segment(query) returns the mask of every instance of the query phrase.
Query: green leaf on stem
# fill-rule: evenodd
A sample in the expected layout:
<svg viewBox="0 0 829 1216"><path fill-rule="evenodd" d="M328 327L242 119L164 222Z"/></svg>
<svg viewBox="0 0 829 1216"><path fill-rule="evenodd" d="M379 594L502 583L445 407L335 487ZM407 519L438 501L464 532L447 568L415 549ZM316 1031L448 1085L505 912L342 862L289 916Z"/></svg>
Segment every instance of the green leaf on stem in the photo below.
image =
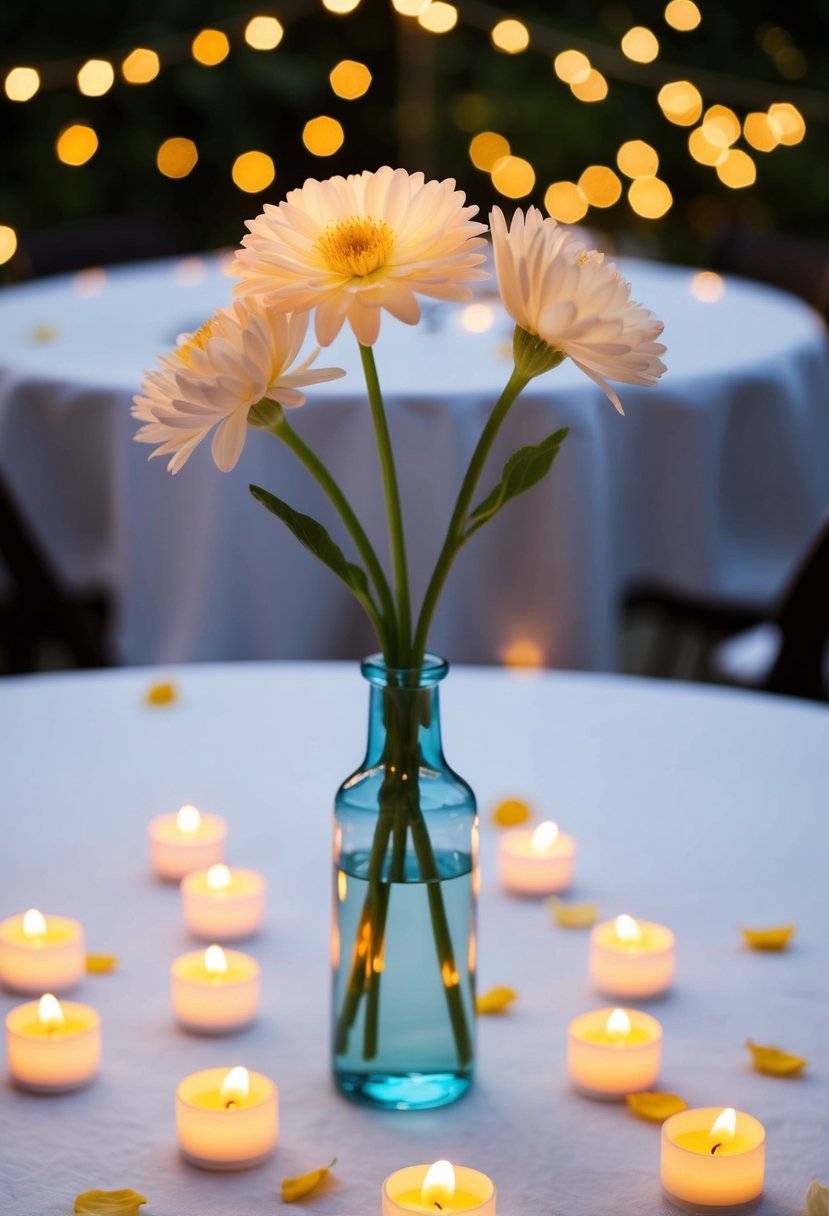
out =
<svg viewBox="0 0 829 1216"><path fill-rule="evenodd" d="M479 528L490 519L511 499L527 491L546 476L568 433L569 428L561 428L536 445L521 448L511 456L504 467L500 482L482 502L469 515L463 537L464 542Z"/></svg>
<svg viewBox="0 0 829 1216"><path fill-rule="evenodd" d="M366 573L359 567L348 562L341 549L332 539L325 527L311 517L295 510L279 498L260 487L251 484L250 490L254 498L280 519L300 542L362 599L370 598Z"/></svg>

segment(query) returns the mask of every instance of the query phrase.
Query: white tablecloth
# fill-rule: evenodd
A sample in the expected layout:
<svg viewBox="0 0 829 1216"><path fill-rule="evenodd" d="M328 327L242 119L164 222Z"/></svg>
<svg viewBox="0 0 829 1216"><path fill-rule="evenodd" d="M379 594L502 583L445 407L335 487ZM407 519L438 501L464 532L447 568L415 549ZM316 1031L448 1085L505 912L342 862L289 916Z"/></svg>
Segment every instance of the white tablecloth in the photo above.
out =
<svg viewBox="0 0 829 1216"><path fill-rule="evenodd" d="M479 492L484 497L509 452L568 424L572 430L551 477L477 535L461 556L436 619L432 648L467 662L499 661L514 643L531 642L547 665L612 669L616 662L619 607L626 587L645 581L702 594L770 602L805 548L829 502L829 346L819 317L792 297L756 284L730 279L720 301L704 304L691 293L692 271L643 262L624 263L635 294L665 320L669 370L656 389L622 388L627 418L618 418L600 390L568 363L532 384L509 418ZM118 649L125 662L359 656L372 646L357 604L247 493L250 481L270 488L295 506L332 520L322 496L287 451L268 435L253 435L233 475L218 474L204 446L175 479L132 440L131 397L154 358L231 294L217 262L197 259L110 270L105 277L41 281L0 292L0 465L65 575L75 584L103 581L113 589L118 606ZM421 593L439 548L461 477L486 415L508 376L511 325L490 294L495 324L483 335L464 330L462 306L427 307L427 323L413 330L385 317L377 355L400 460L415 591ZM355 342L346 332L321 359L348 369L346 379L313 390L308 407L291 417L305 438L329 461L378 544L385 547L381 489Z"/></svg>
<svg viewBox="0 0 829 1216"><path fill-rule="evenodd" d="M0 682L4 831L0 862L0 916L34 907L83 919L90 949L118 953L118 972L88 978L78 995L101 1009L104 1028L103 1074L89 1090L53 1099L0 1090L0 1211L9 1216L68 1216L76 1192L132 1185L150 1197L146 1216L256 1216L277 1211L279 1180L338 1157L335 1188L309 1201L305 1210L327 1216L378 1213L381 1179L398 1166L445 1157L486 1170L497 1181L501 1216L643 1216L665 1212L658 1181L659 1128L636 1120L623 1107L592 1102L569 1091L564 1068L567 1022L603 1002L587 984L587 934L554 927L543 904L512 899L499 892L493 870L496 834L487 817L495 798L519 792L577 836L581 847L575 898L596 899L605 917L624 911L672 925L678 940L678 975L671 996L651 1007L665 1027L662 1085L697 1105L732 1105L758 1116L767 1128L767 1188L759 1216L798 1216L813 1175L829 1183L829 951L825 880L829 841L829 713L821 707L735 693L603 677L551 675L521 681L493 671L457 669L443 687L446 754L477 790L483 811L479 987L510 984L520 995L508 1017L480 1020L478 1080L464 1101L443 1110L410 1114L369 1112L335 1096L328 1079L328 961L330 812L333 789L360 758L364 739L365 687L352 666L232 665L180 670L180 704L161 711L142 706L148 671L8 680ZM175 1029L169 1012L167 968L191 944L181 924L177 891L154 882L147 869L146 824L152 815L189 799L230 819L229 861L261 866L271 884L266 932L249 947L263 965L263 1015L257 1027L224 1041L191 1037ZM276 1159L250 1173L215 1177L183 1165L174 1149L173 1092L179 1078L198 1068L242 1063L274 1077L281 1088L282 1126ZM813 1062L802 1080L778 1080L752 1072L743 1043L749 1037L803 1054ZM793 921L800 926L792 947L782 955L761 955L742 948L739 927ZM17 1001L0 992L2 1014Z"/></svg>

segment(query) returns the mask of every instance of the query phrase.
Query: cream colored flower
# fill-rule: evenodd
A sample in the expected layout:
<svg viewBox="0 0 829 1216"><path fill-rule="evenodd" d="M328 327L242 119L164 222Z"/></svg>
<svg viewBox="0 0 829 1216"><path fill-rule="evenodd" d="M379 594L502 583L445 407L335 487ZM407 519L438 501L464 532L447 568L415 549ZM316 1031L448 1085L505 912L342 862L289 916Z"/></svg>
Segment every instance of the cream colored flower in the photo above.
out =
<svg viewBox="0 0 829 1216"><path fill-rule="evenodd" d="M214 427L211 453L218 467L226 473L236 465L244 445L250 409L266 397L288 408L303 405L305 398L299 388L345 375L339 368L310 369L317 350L291 371L307 331L307 316L279 313L254 300L236 302L231 309L220 310L194 335L183 336L174 352L160 357L158 369L146 373L141 395L135 397L131 414L143 424L134 437L140 442L159 445L150 457L171 455L168 468L173 474L181 468L195 448Z"/></svg>
<svg viewBox="0 0 829 1216"><path fill-rule="evenodd" d="M490 217L497 279L504 306L516 325L568 356L585 374L599 384L619 412L623 413L619 398L606 380L610 379L631 384L654 385L666 368L660 358L666 347L656 340L665 328L649 309L630 301L630 286L603 254L587 251L580 241L552 218L543 218L538 208L530 207L525 215L517 209L508 229L502 210L495 206Z"/></svg>
<svg viewBox="0 0 829 1216"><path fill-rule="evenodd" d="M465 300L471 294L462 284L488 277L479 267L484 261L482 233L486 226L471 220L479 208L465 205L465 195L455 189L455 180L425 181L424 175L386 166L377 171L319 181L310 178L277 206L266 205L263 214L246 224L249 230L231 270L243 280L235 289L241 295L257 294L273 307L292 312L316 309L316 337L323 347L331 343L347 319L359 342L368 347L377 341L382 308L407 324L416 324L420 315L417 294L444 300Z"/></svg>

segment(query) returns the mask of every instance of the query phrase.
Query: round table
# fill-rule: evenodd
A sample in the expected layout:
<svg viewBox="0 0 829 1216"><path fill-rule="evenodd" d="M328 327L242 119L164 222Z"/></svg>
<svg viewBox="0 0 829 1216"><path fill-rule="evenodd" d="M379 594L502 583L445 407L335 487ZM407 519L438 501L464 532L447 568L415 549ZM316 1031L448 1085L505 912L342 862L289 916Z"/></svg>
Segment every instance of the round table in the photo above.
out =
<svg viewBox="0 0 829 1216"><path fill-rule="evenodd" d="M692 270L640 261L621 263L637 297L664 319L668 371L655 389L620 386L627 417L619 418L600 390L569 362L531 384L506 423L479 489L483 499L509 453L566 425L572 430L549 480L509 507L464 550L435 620L433 647L466 662L493 662L519 651L551 666L613 669L617 662L620 609L627 589L641 585L764 605L776 596L815 531L829 500L829 350L823 323L802 301L765 286L729 278L719 299L706 302ZM130 399L157 355L231 297L231 284L216 257L152 263L29 283L0 292L0 467L66 579L75 585L104 584L116 598L118 654L130 663L217 659L357 657L373 646L359 606L247 493L255 482L341 530L303 468L267 434L251 435L238 468L228 478L217 471L204 444L175 479L133 439ZM477 310L426 303L423 324L413 329L384 316L377 356L399 459L415 594L423 594L472 447L509 372L512 327L489 284L476 298ZM356 344L345 331L318 362L347 369L346 379L316 387L292 419L307 441L330 463L374 539L386 551L382 491Z"/></svg>
<svg viewBox="0 0 829 1216"><path fill-rule="evenodd" d="M758 1117L767 1128L767 1185L759 1216L799 1216L810 1180L825 1175L829 1122L829 945L826 934L826 858L829 851L829 715L823 707L746 694L610 677L542 673L528 679L484 669L456 669L443 688L444 735L449 759L477 790L482 813L479 990L508 984L519 996L507 1016L479 1020L477 1082L457 1106L413 1114L368 1111L335 1096L328 1077L328 955L331 807L333 789L362 756L367 692L353 665L263 664L181 668L176 705L153 709L142 698L157 673L145 670L4 680L0 685L5 831L0 860L0 917L35 906L83 920L89 950L119 955L115 973L87 977L78 995L103 1014L104 1058L99 1081L75 1095L36 1097L6 1088L0 1102L0 1210L14 1216L65 1216L80 1191L132 1187L149 1196L148 1216L251 1216L276 1210L279 1180L337 1159L334 1186L307 1202L307 1210L329 1216L379 1212L382 1178L400 1166L444 1157L486 1171L497 1183L502 1216L592 1216L606 1212L666 1213L658 1182L659 1130L615 1104L595 1103L569 1090L564 1067L567 1025L576 1014L606 1004L587 983L587 933L555 927L544 903L510 898L496 885L491 805L505 794L521 794L578 838L581 850L574 899L595 900L608 918L623 911L672 926L678 942L678 978L668 998L648 1006L665 1025L662 1085L694 1105L733 1105ZM151 878L146 839L148 819L189 800L230 820L228 861L264 869L270 884L266 929L248 948L263 964L263 1012L258 1025L228 1040L191 1037L173 1027L167 975L171 960L193 946L182 925L177 891ZM273 1162L246 1173L214 1177L186 1165L176 1155L172 1097L178 1079L201 1068L238 1064L273 1076L281 1090L281 1140ZM812 1063L800 1080L779 1080L751 1070L745 1039L804 1054ZM740 927L798 923L791 948L778 956L751 952L741 944ZM3 1014L20 999L0 992Z"/></svg>

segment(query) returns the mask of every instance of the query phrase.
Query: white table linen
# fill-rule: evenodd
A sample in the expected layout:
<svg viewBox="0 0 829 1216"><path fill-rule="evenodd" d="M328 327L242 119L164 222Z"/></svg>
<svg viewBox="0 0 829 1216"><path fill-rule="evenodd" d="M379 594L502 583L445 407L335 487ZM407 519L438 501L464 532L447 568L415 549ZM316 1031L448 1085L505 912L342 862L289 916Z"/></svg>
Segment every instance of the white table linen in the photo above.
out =
<svg viewBox="0 0 829 1216"><path fill-rule="evenodd" d="M328 955L331 805L335 785L362 757L367 690L352 665L264 665L181 668L179 704L163 710L143 706L149 670L0 681L0 736L3 740L4 841L0 856L0 916L33 906L82 919L90 949L119 955L117 972L87 978L78 995L103 1013L102 1076L89 1090L51 1099L0 1089L0 1210L10 1216L66 1216L78 1191L132 1186L148 1195L147 1216L251 1216L277 1211L279 1180L338 1158L334 1187L308 1201L305 1210L327 1216L379 1213L381 1182L395 1167L445 1157L487 1171L497 1183L501 1216L599 1216L606 1213L667 1214L658 1182L659 1130L618 1106L592 1102L570 1091L564 1067L569 1019L606 1002L588 987L586 933L555 928L543 903L508 897L497 887L491 807L504 794L523 794L581 843L575 898L597 900L604 917L624 911L667 924L677 933L678 977L668 998L648 1006L665 1027L662 1085L695 1105L733 1105L760 1118L768 1135L766 1194L757 1216L799 1216L812 1177L829 1182L829 963L825 878L829 839L829 717L826 708L746 694L604 677L546 674L527 680L476 669L452 671L442 693L446 754L478 791L482 812L479 988L510 984L520 995L508 1016L480 1020L477 1084L457 1106L421 1113L379 1113L351 1105L332 1091L328 1074ZM189 800L228 817L230 862L260 866L271 884L266 930L247 947L264 968L261 1022L237 1037L207 1040L176 1030L169 1008L169 964L193 945L181 923L178 892L150 875L146 834L149 818ZM211 1176L184 1165L176 1153L173 1118L174 1085L187 1072L242 1063L275 1078L281 1090L280 1148L271 1163L245 1174ZM744 1044L747 1037L804 1054L812 1063L800 1080L778 1080L752 1071ZM791 949L778 956L750 952L741 944L740 927L792 922L800 926ZM0 991L3 1015L18 1000Z"/></svg>
<svg viewBox="0 0 829 1216"><path fill-rule="evenodd" d="M822 321L804 303L768 287L728 278L722 299L706 304L691 294L693 271L633 260L622 265L635 295L665 320L668 371L655 389L621 386L626 418L569 362L532 384L509 417L478 495L488 492L510 452L567 424L572 430L550 478L488 525L463 552L435 620L434 648L467 662L496 662L517 642L531 642L547 665L612 669L618 660L619 611L626 588L645 581L703 595L771 602L791 572L829 502L829 347ZM175 479L133 439L130 399L157 355L231 296L217 259L184 259L35 282L0 292L0 465L65 577L75 585L103 582L116 595L118 655L131 663L228 658L346 657L371 648L370 633L358 606L247 493L248 482L260 484L343 532L305 471L270 435L251 435L238 468L229 477L216 471L205 444ZM426 323L413 330L384 315L377 356L400 463L414 591L421 594L436 556L469 455L508 372L512 328L491 289L478 298L493 308L493 327L481 335L465 331L463 307L426 305ZM355 341L347 331L318 360L347 369L346 379L312 389L307 407L291 416L303 436L331 465L379 547L386 546L380 478Z"/></svg>

